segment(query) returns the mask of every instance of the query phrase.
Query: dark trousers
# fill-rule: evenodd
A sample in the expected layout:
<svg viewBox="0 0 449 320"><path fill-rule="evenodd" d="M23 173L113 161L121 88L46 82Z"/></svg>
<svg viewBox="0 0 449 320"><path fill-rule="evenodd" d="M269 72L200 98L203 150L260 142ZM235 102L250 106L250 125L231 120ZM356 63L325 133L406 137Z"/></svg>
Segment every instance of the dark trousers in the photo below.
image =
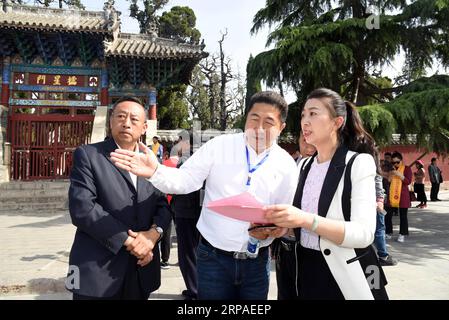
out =
<svg viewBox="0 0 449 320"><path fill-rule="evenodd" d="M161 256L161 260L165 262L168 262L170 256L171 244L172 244L171 237L172 223L170 220L170 223L166 230L164 230L164 233L162 238L160 242Z"/></svg>
<svg viewBox="0 0 449 320"><path fill-rule="evenodd" d="M385 233L388 234L392 234L393 232L393 226L392 219L393 215L398 209L399 208L385 207L385 209L387 213L384 220L385 222Z"/></svg>
<svg viewBox="0 0 449 320"><path fill-rule="evenodd" d="M400 228L399 234L403 235L407 235L409 234L408 227L408 208L400 208L399 207ZM386 209L387 213L385 217L385 224L386 234L392 234L393 232L393 227L392 218L393 214L398 208L394 208L388 207Z"/></svg>
<svg viewBox="0 0 449 320"><path fill-rule="evenodd" d="M198 219L186 218L176 218L175 223L177 237L178 253L178 257L179 265L189 296L193 298L197 298L198 288L198 283L196 265L196 251L199 241L200 235L196 227Z"/></svg>
<svg viewBox="0 0 449 320"><path fill-rule="evenodd" d="M299 299L299 289L297 288L298 274L298 265L297 267L299 256L298 252L299 242L288 242L282 239L276 239L273 243L273 253L276 252L275 256L276 276L278 292L277 300L288 300Z"/></svg>
<svg viewBox="0 0 449 320"><path fill-rule="evenodd" d="M425 188L424 184L419 184L415 183L414 186L414 192L416 192L417 196L417 200L421 202L419 203L423 203L426 204L427 202L427 197L425 193Z"/></svg>
<svg viewBox="0 0 449 320"><path fill-rule="evenodd" d="M138 269L137 260L134 256L130 256L128 265L123 283L120 289L117 293L110 297L93 297L81 295L73 293L73 300L148 300L150 293L144 292L141 286L140 281Z"/></svg>
<svg viewBox="0 0 449 320"><path fill-rule="evenodd" d="M438 195L440 186L440 183L432 183L431 186L431 190L430 197L431 201L434 201L438 199Z"/></svg>
<svg viewBox="0 0 449 320"><path fill-rule="evenodd" d="M322 253L318 251L302 247L301 245L298 245L300 257L299 262L299 287L300 299L305 300L344 300L344 297L329 268Z"/></svg>

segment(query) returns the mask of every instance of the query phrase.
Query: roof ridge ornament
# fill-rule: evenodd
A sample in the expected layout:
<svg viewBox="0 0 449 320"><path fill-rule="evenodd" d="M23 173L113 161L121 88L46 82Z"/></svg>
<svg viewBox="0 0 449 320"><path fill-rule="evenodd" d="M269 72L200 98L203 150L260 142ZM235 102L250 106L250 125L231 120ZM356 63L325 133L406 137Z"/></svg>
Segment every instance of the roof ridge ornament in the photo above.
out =
<svg viewBox="0 0 449 320"><path fill-rule="evenodd" d="M106 27L108 31L112 32L113 38L111 39L113 43L116 39L117 39L120 32L120 12L116 10L114 6L115 2L115 0L106 0L103 7L105 22L106 20Z"/></svg>
<svg viewBox="0 0 449 320"><path fill-rule="evenodd" d="M5 13L12 12L12 8L13 4L11 0L2 0L3 4L2 6L3 10Z"/></svg>
<svg viewBox="0 0 449 320"><path fill-rule="evenodd" d="M153 16L150 17L145 29L145 34L151 36L152 38L156 38L158 37L159 29L159 23L157 17Z"/></svg>

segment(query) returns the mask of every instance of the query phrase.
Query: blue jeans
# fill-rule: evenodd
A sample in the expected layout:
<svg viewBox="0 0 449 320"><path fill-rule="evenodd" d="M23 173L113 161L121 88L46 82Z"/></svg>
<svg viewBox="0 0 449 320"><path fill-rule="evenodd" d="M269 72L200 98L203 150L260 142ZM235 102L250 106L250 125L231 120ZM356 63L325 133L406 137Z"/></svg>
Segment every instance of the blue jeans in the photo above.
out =
<svg viewBox="0 0 449 320"><path fill-rule="evenodd" d="M377 213L377 218L375 236L374 243L377 249L378 256L380 257L384 257L388 256L387 247L386 249L385 230L385 216L378 212Z"/></svg>
<svg viewBox="0 0 449 320"><path fill-rule="evenodd" d="M198 298L200 300L266 300L268 296L270 268L269 250L265 249L260 252L257 258L253 259L238 260L230 256L219 253L214 249L200 242L197 249Z"/></svg>

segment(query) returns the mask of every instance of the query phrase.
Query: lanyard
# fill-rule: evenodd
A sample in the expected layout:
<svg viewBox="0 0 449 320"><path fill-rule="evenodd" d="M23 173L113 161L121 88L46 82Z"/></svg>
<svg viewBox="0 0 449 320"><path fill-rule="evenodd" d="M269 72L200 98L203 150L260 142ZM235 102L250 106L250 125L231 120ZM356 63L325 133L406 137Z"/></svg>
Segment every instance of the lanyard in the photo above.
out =
<svg viewBox="0 0 449 320"><path fill-rule="evenodd" d="M250 163L248 147L246 145L246 155L248 170L248 179L246 185L249 186L250 186L251 181L251 177L252 173L256 171L267 159L269 155L269 153L267 153L261 161L256 165L252 168L251 167Z"/></svg>

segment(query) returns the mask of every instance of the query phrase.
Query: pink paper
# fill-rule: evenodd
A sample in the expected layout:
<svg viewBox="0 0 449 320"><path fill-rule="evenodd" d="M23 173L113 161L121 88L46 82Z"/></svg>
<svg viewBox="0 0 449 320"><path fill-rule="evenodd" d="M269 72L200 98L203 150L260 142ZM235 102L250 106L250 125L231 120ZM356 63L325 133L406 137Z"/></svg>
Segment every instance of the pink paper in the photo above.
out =
<svg viewBox="0 0 449 320"><path fill-rule="evenodd" d="M246 192L241 194L234 196L213 201L209 202L207 208L213 211L228 217L239 220L244 221L261 224L267 224L268 222L264 217L263 205L258 202L251 194Z"/></svg>

